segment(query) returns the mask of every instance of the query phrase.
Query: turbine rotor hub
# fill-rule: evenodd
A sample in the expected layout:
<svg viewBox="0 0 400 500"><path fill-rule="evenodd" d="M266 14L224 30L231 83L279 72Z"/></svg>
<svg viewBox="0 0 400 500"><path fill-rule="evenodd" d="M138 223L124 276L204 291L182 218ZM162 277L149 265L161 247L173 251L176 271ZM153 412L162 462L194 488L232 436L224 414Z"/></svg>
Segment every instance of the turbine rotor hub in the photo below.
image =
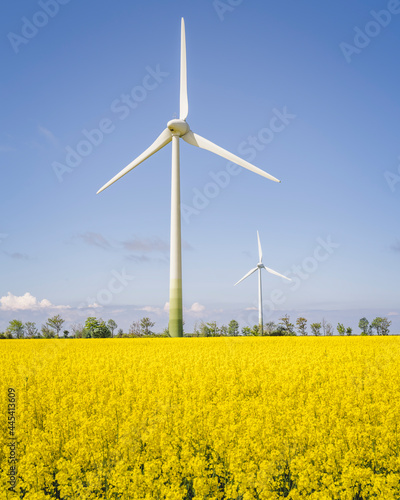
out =
<svg viewBox="0 0 400 500"><path fill-rule="evenodd" d="M167 127L171 132L174 135L181 137L187 133L190 129L188 125L185 120L177 119L173 119L168 122Z"/></svg>

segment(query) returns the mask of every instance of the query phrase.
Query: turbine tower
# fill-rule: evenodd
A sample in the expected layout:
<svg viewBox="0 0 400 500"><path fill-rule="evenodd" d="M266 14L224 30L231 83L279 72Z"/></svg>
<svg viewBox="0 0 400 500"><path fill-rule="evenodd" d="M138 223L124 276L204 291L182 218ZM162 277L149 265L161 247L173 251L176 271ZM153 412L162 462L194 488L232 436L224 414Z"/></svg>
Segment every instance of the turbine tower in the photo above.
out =
<svg viewBox="0 0 400 500"><path fill-rule="evenodd" d="M259 297L259 331L261 336L263 333L263 318L262 297L262 283L261 270L264 269L268 272L275 275L283 278L287 280L291 281L291 279L286 277L271 269L265 266L262 262L262 250L259 236L259 232L257 231L258 244L259 256L259 262L256 267L251 270L242 278L233 286L235 286L244 280L249 276L258 270Z"/></svg>
<svg viewBox="0 0 400 500"><path fill-rule="evenodd" d="M273 176L195 133L191 131L186 120L188 113L187 78L186 49L185 28L183 17L181 23L181 48L180 71L180 112L179 119L173 119L167 123L167 127L158 137L151 146L116 175L99 190L97 194L104 190L138 165L172 141L171 206L170 256L170 290L169 313L169 332L172 337L183 337L182 290L181 238L180 189L180 170L179 139L181 138L189 144L212 152L251 171L276 182L281 182Z"/></svg>

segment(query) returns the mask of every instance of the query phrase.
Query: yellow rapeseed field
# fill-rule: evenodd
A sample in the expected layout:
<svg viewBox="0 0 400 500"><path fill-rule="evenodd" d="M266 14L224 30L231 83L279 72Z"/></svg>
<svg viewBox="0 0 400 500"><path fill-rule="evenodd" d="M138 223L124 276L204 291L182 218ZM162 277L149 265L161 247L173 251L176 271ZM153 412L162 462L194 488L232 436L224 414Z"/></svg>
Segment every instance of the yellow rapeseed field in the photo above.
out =
<svg viewBox="0 0 400 500"><path fill-rule="evenodd" d="M0 340L1 470L0 483L1 499L22 498L26 500L71 499L141 499L227 499L243 500L306 499L368 499L399 500L400 494L400 337L240 338L34 340ZM10 451L7 421L8 388L15 389L17 401L16 416L17 494L9 491L8 459Z"/></svg>

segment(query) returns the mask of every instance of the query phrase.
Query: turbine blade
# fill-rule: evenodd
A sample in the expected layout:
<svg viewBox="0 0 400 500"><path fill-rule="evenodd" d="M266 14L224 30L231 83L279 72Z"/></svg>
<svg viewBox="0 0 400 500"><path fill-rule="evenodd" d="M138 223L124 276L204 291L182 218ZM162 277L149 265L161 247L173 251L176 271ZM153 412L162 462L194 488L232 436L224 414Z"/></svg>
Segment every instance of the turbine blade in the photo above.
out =
<svg viewBox="0 0 400 500"><path fill-rule="evenodd" d="M235 286L241 282L253 273L258 270L258 267L256 267L250 271L233 286Z"/></svg>
<svg viewBox="0 0 400 500"><path fill-rule="evenodd" d="M259 232L257 231L258 244L259 256L259 261L261 264L262 260L262 256L263 258L262 251L259 235Z"/></svg>
<svg viewBox="0 0 400 500"><path fill-rule="evenodd" d="M187 83L187 72L186 53L186 49L185 26L184 20L182 17L181 22L181 50L180 73L180 120L186 120L188 113L188 106Z"/></svg>
<svg viewBox="0 0 400 500"><path fill-rule="evenodd" d="M127 173L162 148L172 140L172 134L168 128L162 132L149 148L148 148L139 156L116 175L109 181L100 189L98 190L96 194L100 193Z"/></svg>
<svg viewBox="0 0 400 500"><path fill-rule="evenodd" d="M190 144L210 151L218 155L251 171L276 182L282 182L266 172L251 164L245 160L235 155L220 147L208 140L196 134L190 130L183 136L181 138Z"/></svg>
<svg viewBox="0 0 400 500"><path fill-rule="evenodd" d="M268 272L275 275L285 279L291 281L291 279L269 268L264 265L263 264L263 268Z"/></svg>

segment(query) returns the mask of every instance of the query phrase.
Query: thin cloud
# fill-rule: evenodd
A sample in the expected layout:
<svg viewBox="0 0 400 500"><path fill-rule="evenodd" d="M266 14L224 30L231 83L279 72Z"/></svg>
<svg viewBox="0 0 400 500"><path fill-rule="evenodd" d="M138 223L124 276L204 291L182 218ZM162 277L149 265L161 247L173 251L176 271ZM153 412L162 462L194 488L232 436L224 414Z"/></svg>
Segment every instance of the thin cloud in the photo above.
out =
<svg viewBox="0 0 400 500"><path fill-rule="evenodd" d="M54 309L68 309L71 307L62 305L58 306L53 305L49 300L45 299L39 301L38 299L28 292L21 296L15 296L9 291L7 295L0 298L0 309L6 311L29 310Z"/></svg>
<svg viewBox="0 0 400 500"><path fill-rule="evenodd" d="M122 242L123 249L133 252L152 253L154 252L165 253L169 252L170 248L170 243L158 237L141 238L135 237L133 239ZM187 250L193 250L193 247L187 242L183 240L182 243L182 249Z"/></svg>
<svg viewBox="0 0 400 500"><path fill-rule="evenodd" d="M112 249L112 245L110 243L104 236L99 233L98 233L87 231L86 233L80 234L79 233L78 238L82 240L85 244L92 246L95 246L101 248L105 250L109 250Z"/></svg>
<svg viewBox="0 0 400 500"><path fill-rule="evenodd" d="M18 252L11 252L3 251L3 253L11 258L19 260L30 260L30 257L26 254Z"/></svg>
<svg viewBox="0 0 400 500"><path fill-rule="evenodd" d="M395 251L396 252L400 252L400 240L397 240L391 247L391 249Z"/></svg>
<svg viewBox="0 0 400 500"><path fill-rule="evenodd" d="M38 125L38 130L41 136L42 136L48 141L54 145L58 145L58 140L52 132L46 128L40 125Z"/></svg>
<svg viewBox="0 0 400 500"><path fill-rule="evenodd" d="M127 260L139 263L155 263L162 264L164 265L169 263L169 261L167 257L160 257L162 258L154 257L150 257L146 255L143 254L141 255L130 254L126 256Z"/></svg>
<svg viewBox="0 0 400 500"><path fill-rule="evenodd" d="M169 242L157 237L140 238L135 236L131 239L120 242L116 242L112 243L105 237L102 234L90 231L75 236L88 245L98 247L107 250L117 250L122 248L124 250L130 252L125 258L129 260L141 263L152 262L160 262L164 264L168 262L168 256L170 248ZM191 251L193 248L190 244L183 240L182 243L182 249ZM153 257L148 254L158 254L162 254L162 257Z"/></svg>
<svg viewBox="0 0 400 500"><path fill-rule="evenodd" d="M129 260L136 262L144 263L145 262L149 262L153 260L149 257L145 255L137 255L131 254L126 256L126 259Z"/></svg>
<svg viewBox="0 0 400 500"><path fill-rule="evenodd" d="M133 239L122 242L123 248L128 251L149 253L154 252L169 252L169 244L163 240L157 237L147 238L141 238L134 237Z"/></svg>

